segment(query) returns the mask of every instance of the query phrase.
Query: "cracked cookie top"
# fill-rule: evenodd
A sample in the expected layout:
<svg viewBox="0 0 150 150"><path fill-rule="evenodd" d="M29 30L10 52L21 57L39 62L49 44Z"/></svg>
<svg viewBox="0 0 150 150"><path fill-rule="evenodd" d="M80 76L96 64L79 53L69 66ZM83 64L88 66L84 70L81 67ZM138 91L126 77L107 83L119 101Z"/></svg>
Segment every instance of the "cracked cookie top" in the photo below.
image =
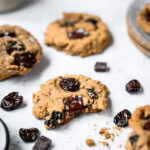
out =
<svg viewBox="0 0 150 150"><path fill-rule="evenodd" d="M1 26L0 27L0 80L2 80L10 77L14 75L22 75L27 73L32 70L32 68L34 64L39 62L41 58L42 54L42 50L40 45L36 39L28 32L26 31L22 28L18 26L14 26L5 25Z"/></svg>
<svg viewBox="0 0 150 150"><path fill-rule="evenodd" d="M45 33L45 44L53 47L70 55L78 55L82 57L88 56L90 55L99 53L104 50L105 47L111 44L110 34L106 26L101 20L99 17L87 14L71 13L64 13L63 15L63 19L58 20L50 24L47 29Z"/></svg>
<svg viewBox="0 0 150 150"><path fill-rule="evenodd" d="M40 86L40 90L36 93L38 94L33 94L33 101L34 105L33 108L33 113L36 118L41 119L45 119L45 124L46 128L54 128L58 126L60 124L64 124L68 122L69 120L82 113L91 112L98 112L102 110L105 110L107 106L107 97L108 91L107 87L98 81L93 80L85 76L81 75L77 76L78 75L66 75L63 77L58 77L54 79L48 81Z"/></svg>

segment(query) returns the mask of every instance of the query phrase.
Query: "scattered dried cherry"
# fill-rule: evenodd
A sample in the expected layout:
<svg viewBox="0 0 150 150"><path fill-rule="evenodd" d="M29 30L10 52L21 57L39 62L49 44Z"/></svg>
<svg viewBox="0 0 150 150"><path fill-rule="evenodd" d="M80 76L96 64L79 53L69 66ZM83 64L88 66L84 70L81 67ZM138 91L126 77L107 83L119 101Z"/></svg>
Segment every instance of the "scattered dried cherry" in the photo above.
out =
<svg viewBox="0 0 150 150"><path fill-rule="evenodd" d="M140 92L142 88L141 87L141 83L140 85L139 81L134 79L135 80L132 80L126 84L126 91L130 93L135 93Z"/></svg>
<svg viewBox="0 0 150 150"><path fill-rule="evenodd" d="M129 110L125 109L124 110L120 112L115 116L114 121L115 124L120 127L124 127L128 126L128 121L131 117L131 114Z"/></svg>
<svg viewBox="0 0 150 150"><path fill-rule="evenodd" d="M61 80L59 86L60 84L60 87L64 90L74 92L78 91L79 89L80 84L79 83L75 78L65 78Z"/></svg>
<svg viewBox="0 0 150 150"><path fill-rule="evenodd" d="M32 149L33 150L46 150L51 146L52 140L44 136L40 136L40 138L39 136L35 144Z"/></svg>
<svg viewBox="0 0 150 150"><path fill-rule="evenodd" d="M69 32L68 34L68 37L73 40L77 39L81 39L85 37L88 37L89 35L89 33L82 29L78 29L73 32Z"/></svg>
<svg viewBox="0 0 150 150"><path fill-rule="evenodd" d="M14 61L15 65L27 67L25 68L32 68L36 61L35 54L28 52L21 54L16 54L15 56L15 60Z"/></svg>
<svg viewBox="0 0 150 150"><path fill-rule="evenodd" d="M44 124L51 127L52 128L56 128L58 125L58 120L60 119L61 121L64 117L65 116L61 113L57 111L53 111L52 115L50 120L46 120Z"/></svg>
<svg viewBox="0 0 150 150"><path fill-rule="evenodd" d="M23 102L23 97L18 95L18 92L13 92L4 97L1 103L1 108L7 111L13 110L18 108Z"/></svg>
<svg viewBox="0 0 150 150"><path fill-rule="evenodd" d="M16 36L17 35L13 32L3 32L5 33L0 33L0 38L15 38Z"/></svg>
<svg viewBox="0 0 150 150"><path fill-rule="evenodd" d="M145 129L143 130L149 130L150 132L150 122L147 122L145 123L143 128Z"/></svg>
<svg viewBox="0 0 150 150"><path fill-rule="evenodd" d="M130 137L129 138L129 139L132 145L133 145L138 141L139 135L135 135Z"/></svg>
<svg viewBox="0 0 150 150"><path fill-rule="evenodd" d="M25 49L25 48L24 44L20 41L8 41L7 48L7 53L10 54L15 50L20 51L24 51Z"/></svg>
<svg viewBox="0 0 150 150"><path fill-rule="evenodd" d="M70 113L69 114L70 116L75 115L76 115L82 111L84 107L83 106L83 101L81 96L74 96L76 97L71 97L64 100L65 108L66 111Z"/></svg>
<svg viewBox="0 0 150 150"><path fill-rule="evenodd" d="M37 128L33 128L25 129L21 128L19 131L19 134L22 140L26 142L34 142L37 138L39 134L39 130Z"/></svg>

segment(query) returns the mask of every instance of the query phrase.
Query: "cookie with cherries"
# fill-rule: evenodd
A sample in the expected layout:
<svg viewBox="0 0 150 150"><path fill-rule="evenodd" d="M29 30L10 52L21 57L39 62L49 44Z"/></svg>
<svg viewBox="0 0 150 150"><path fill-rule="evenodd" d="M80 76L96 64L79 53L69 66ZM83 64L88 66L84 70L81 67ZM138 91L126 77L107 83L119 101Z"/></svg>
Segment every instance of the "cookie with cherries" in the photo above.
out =
<svg viewBox="0 0 150 150"><path fill-rule="evenodd" d="M47 29L45 33L45 44L53 47L60 51L64 51L66 53L70 55L78 55L82 57L83 57L99 53L103 51L107 46L111 44L111 37L108 29L106 26L99 17L93 15L76 13L63 13L63 18L52 23L48 25Z"/></svg>
<svg viewBox="0 0 150 150"><path fill-rule="evenodd" d="M0 26L0 80L4 80L11 77L15 75L24 75L31 71L34 65L40 61L42 54L42 49L36 38L32 36L29 32L18 26L17 26L4 25Z"/></svg>
<svg viewBox="0 0 150 150"><path fill-rule="evenodd" d="M107 87L100 82L87 77L82 75L76 76L78 75L66 75L63 77L60 76L49 80L40 86L40 90L36 93L38 94L33 94L33 113L36 118L45 120L45 126L47 129L54 128L62 124L66 124L67 123L73 118L83 113L94 112L99 112L106 109L107 105L107 99L108 91Z"/></svg>

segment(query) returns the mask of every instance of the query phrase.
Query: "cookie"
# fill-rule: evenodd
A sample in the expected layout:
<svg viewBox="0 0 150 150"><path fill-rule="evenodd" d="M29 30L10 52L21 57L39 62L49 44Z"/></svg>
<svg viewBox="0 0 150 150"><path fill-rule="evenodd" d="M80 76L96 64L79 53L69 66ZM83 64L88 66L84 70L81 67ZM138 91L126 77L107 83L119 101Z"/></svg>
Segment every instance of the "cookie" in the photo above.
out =
<svg viewBox="0 0 150 150"><path fill-rule="evenodd" d="M66 75L63 77L57 77L48 81L40 86L40 90L36 93L38 94L33 94L33 113L36 118L45 120L45 125L46 129L54 128L62 124L66 124L67 123L72 119L79 115L79 114L91 112L99 112L106 109L107 105L107 97L108 91L107 87L100 82L98 81L93 80L85 76L81 75L77 76L78 75Z"/></svg>
<svg viewBox="0 0 150 150"><path fill-rule="evenodd" d="M132 115L131 119L129 121L129 125L137 134L141 135L150 136L150 105L145 105L147 106L143 106L136 109Z"/></svg>
<svg viewBox="0 0 150 150"><path fill-rule="evenodd" d="M126 143L126 149L129 150L150 150L150 136L140 135L136 134L138 133L132 132L129 137Z"/></svg>
<svg viewBox="0 0 150 150"><path fill-rule="evenodd" d="M84 57L102 52L107 46L111 44L111 37L109 32L106 26L101 20L99 17L87 14L69 13L64 13L63 15L63 19L58 20L50 24L47 29L45 33L45 44L49 46L51 46L70 55L78 55L82 57Z"/></svg>
<svg viewBox="0 0 150 150"><path fill-rule="evenodd" d="M144 9L141 10L138 15L137 21L139 25L146 33L150 34L150 3L149 3L145 5Z"/></svg>
<svg viewBox="0 0 150 150"><path fill-rule="evenodd" d="M18 26L2 25L4 26L0 26L0 80L3 80L11 77L15 75L24 75L31 71L33 67L33 65L39 62L41 58L42 54L42 50L40 45L36 39L28 32L26 31L22 28Z"/></svg>

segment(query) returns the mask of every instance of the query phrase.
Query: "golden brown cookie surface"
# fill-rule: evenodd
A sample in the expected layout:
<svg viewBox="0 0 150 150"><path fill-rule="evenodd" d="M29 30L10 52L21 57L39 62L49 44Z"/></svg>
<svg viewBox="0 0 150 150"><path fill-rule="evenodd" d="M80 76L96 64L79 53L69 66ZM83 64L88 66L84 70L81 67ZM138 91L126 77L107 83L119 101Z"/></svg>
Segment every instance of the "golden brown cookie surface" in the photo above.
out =
<svg viewBox="0 0 150 150"><path fill-rule="evenodd" d="M57 21L50 24L47 29L45 33L45 44L51 46L52 46L58 50L63 51L68 54L71 55L78 55L82 57L88 56L90 55L99 53L103 51L105 47L107 47L111 42L110 34L106 26L101 20L99 17L91 15L86 14L68 13L64 13L63 18L63 19Z"/></svg>
<svg viewBox="0 0 150 150"><path fill-rule="evenodd" d="M129 121L129 125L136 133L142 135L140 134L147 136L145 135L150 135L150 105L145 105L147 106L143 106L136 109L132 115L131 119Z"/></svg>
<svg viewBox="0 0 150 150"><path fill-rule="evenodd" d="M0 80L3 80L11 77L15 75L23 75L31 71L34 64L39 62L41 58L42 54L42 50L40 45L38 42L31 34L20 27L19 26L15 26L3 25L4 26L0 26Z"/></svg>
<svg viewBox="0 0 150 150"><path fill-rule="evenodd" d="M34 104L33 109L33 113L36 118L45 120L45 125L47 129L50 128L54 128L60 125L60 124L64 124L68 122L71 119L82 113L93 112L98 112L102 110L105 110L107 106L107 98L108 90L106 86L99 82L82 75L76 76L78 75L66 75L63 77L58 77L54 79L49 80L45 83L40 86L40 90L35 94L33 96L33 102Z"/></svg>
<svg viewBox="0 0 150 150"><path fill-rule="evenodd" d="M137 21L140 26L146 33L150 34L150 3L149 3L145 5L144 9L139 12Z"/></svg>

